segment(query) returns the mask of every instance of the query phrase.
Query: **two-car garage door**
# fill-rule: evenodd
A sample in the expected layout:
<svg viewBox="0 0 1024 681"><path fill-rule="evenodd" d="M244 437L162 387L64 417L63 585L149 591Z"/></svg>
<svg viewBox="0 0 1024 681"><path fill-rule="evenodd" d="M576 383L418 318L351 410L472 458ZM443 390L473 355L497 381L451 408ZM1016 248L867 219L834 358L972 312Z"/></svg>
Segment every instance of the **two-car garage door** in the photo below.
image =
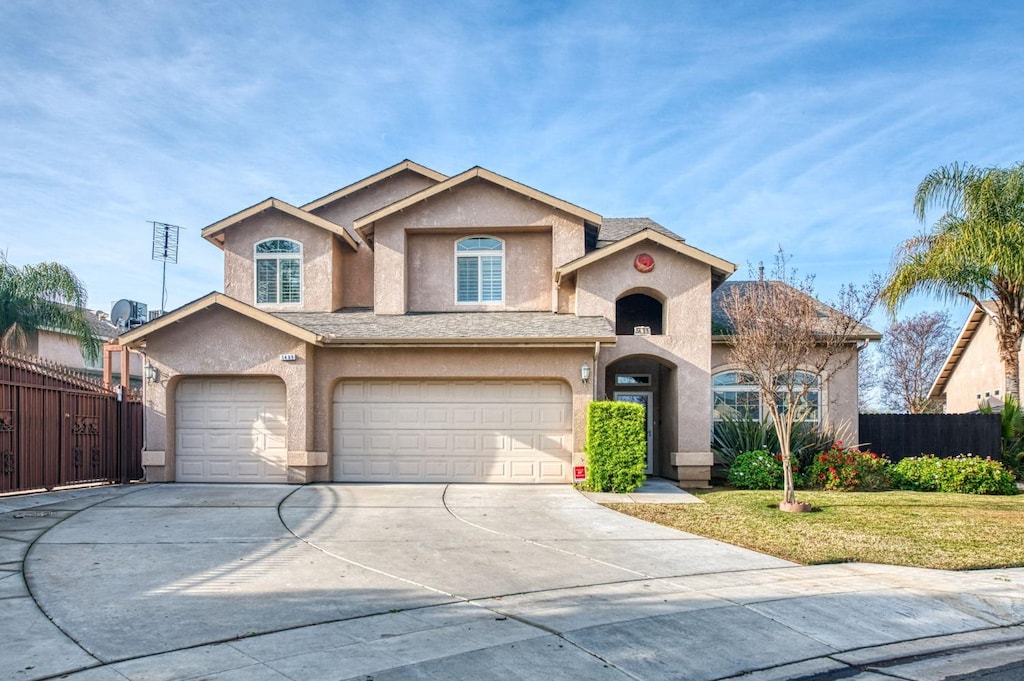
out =
<svg viewBox="0 0 1024 681"><path fill-rule="evenodd" d="M338 383L334 393L333 418L333 461L335 481L443 481L466 482L569 482L570 476L572 436L571 390L563 381L421 380L348 380Z"/></svg>
<svg viewBox="0 0 1024 681"><path fill-rule="evenodd" d="M338 383L333 394L332 445L334 479L338 481L437 482L566 482L570 481L572 433L572 394L567 384L556 381L433 380L345 380ZM183 378L175 392L175 478L182 482L287 482L286 389L281 379L257 377Z"/></svg>

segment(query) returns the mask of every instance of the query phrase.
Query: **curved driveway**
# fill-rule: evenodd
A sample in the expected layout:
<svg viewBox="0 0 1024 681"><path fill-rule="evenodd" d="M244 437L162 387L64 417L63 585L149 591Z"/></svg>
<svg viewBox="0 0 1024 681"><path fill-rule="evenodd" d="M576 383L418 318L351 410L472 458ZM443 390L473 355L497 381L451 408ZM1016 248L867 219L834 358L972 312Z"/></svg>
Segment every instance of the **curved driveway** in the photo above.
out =
<svg viewBox="0 0 1024 681"><path fill-rule="evenodd" d="M165 679L267 680L468 678L715 679L760 669L763 680L885 665L890 675L906 657L921 656L926 661L951 648L1024 651L1024 575L1020 569L959 574L901 568L851 565L806 567L640 521L600 507L566 486L413 485L220 486L175 484L102 489L29 512L0 514L0 539L22 542L27 593L18 590L13 568L0 582L0 595L12 617L0 635L16 644L0 654L0 669L14 670L16 679L69 678L78 681Z"/></svg>

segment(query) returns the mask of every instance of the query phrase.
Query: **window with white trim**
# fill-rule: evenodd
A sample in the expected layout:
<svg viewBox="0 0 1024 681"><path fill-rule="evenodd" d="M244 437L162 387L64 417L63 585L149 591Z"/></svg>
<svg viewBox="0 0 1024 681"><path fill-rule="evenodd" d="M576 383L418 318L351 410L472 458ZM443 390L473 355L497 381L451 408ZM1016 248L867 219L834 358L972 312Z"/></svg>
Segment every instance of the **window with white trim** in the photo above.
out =
<svg viewBox="0 0 1024 681"><path fill-rule="evenodd" d="M504 277L504 245L501 240L489 237L470 237L456 241L456 303L497 303L503 301Z"/></svg>
<svg viewBox="0 0 1024 681"><path fill-rule="evenodd" d="M302 257L302 244L288 239L277 238L261 241L255 245L256 304L288 304L301 302Z"/></svg>
<svg viewBox="0 0 1024 681"><path fill-rule="evenodd" d="M712 385L713 421L720 421L729 416L752 420L765 420L769 415L767 407L762 402L759 390L750 374L739 371L726 371L713 376ZM808 372L797 371L793 387L795 392L800 392L805 384L809 387L800 402L802 421L812 423L820 423L821 416L820 403L821 388L819 382ZM778 402L781 407L786 388L780 388Z"/></svg>

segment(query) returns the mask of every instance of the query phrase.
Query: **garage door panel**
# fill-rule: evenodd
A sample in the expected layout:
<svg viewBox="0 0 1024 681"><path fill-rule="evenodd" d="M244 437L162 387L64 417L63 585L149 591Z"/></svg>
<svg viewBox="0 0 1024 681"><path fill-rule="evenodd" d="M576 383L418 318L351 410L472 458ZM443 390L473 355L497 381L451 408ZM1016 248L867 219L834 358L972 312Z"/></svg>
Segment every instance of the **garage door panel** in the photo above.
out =
<svg viewBox="0 0 1024 681"><path fill-rule="evenodd" d="M176 480L188 482L287 482L286 411L286 392L283 382L277 379L241 378L187 378L180 382L175 393Z"/></svg>
<svg viewBox="0 0 1024 681"><path fill-rule="evenodd" d="M342 381L336 386L332 411L334 415L333 451L334 479L344 481L432 481L569 482L572 434L571 391L565 383L554 381L425 380L421 381L375 379L370 381Z"/></svg>

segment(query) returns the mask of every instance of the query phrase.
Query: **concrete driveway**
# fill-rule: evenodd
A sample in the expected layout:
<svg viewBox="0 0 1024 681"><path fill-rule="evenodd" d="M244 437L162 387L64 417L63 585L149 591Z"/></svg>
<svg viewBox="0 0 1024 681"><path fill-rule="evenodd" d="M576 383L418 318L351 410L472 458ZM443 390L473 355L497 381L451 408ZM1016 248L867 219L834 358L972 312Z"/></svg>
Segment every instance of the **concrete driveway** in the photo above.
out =
<svg viewBox="0 0 1024 681"><path fill-rule="evenodd" d="M953 672L998 667L1024 675L1024 617L1024 570L952 573L872 565L799 567L781 560L626 517L602 507L566 486L398 485L229 486L173 484L85 490L0 501L0 597L5 612L0 621L0 678L88 681L426 679L719 679L745 674L752 681L800 678L941 679Z"/></svg>

